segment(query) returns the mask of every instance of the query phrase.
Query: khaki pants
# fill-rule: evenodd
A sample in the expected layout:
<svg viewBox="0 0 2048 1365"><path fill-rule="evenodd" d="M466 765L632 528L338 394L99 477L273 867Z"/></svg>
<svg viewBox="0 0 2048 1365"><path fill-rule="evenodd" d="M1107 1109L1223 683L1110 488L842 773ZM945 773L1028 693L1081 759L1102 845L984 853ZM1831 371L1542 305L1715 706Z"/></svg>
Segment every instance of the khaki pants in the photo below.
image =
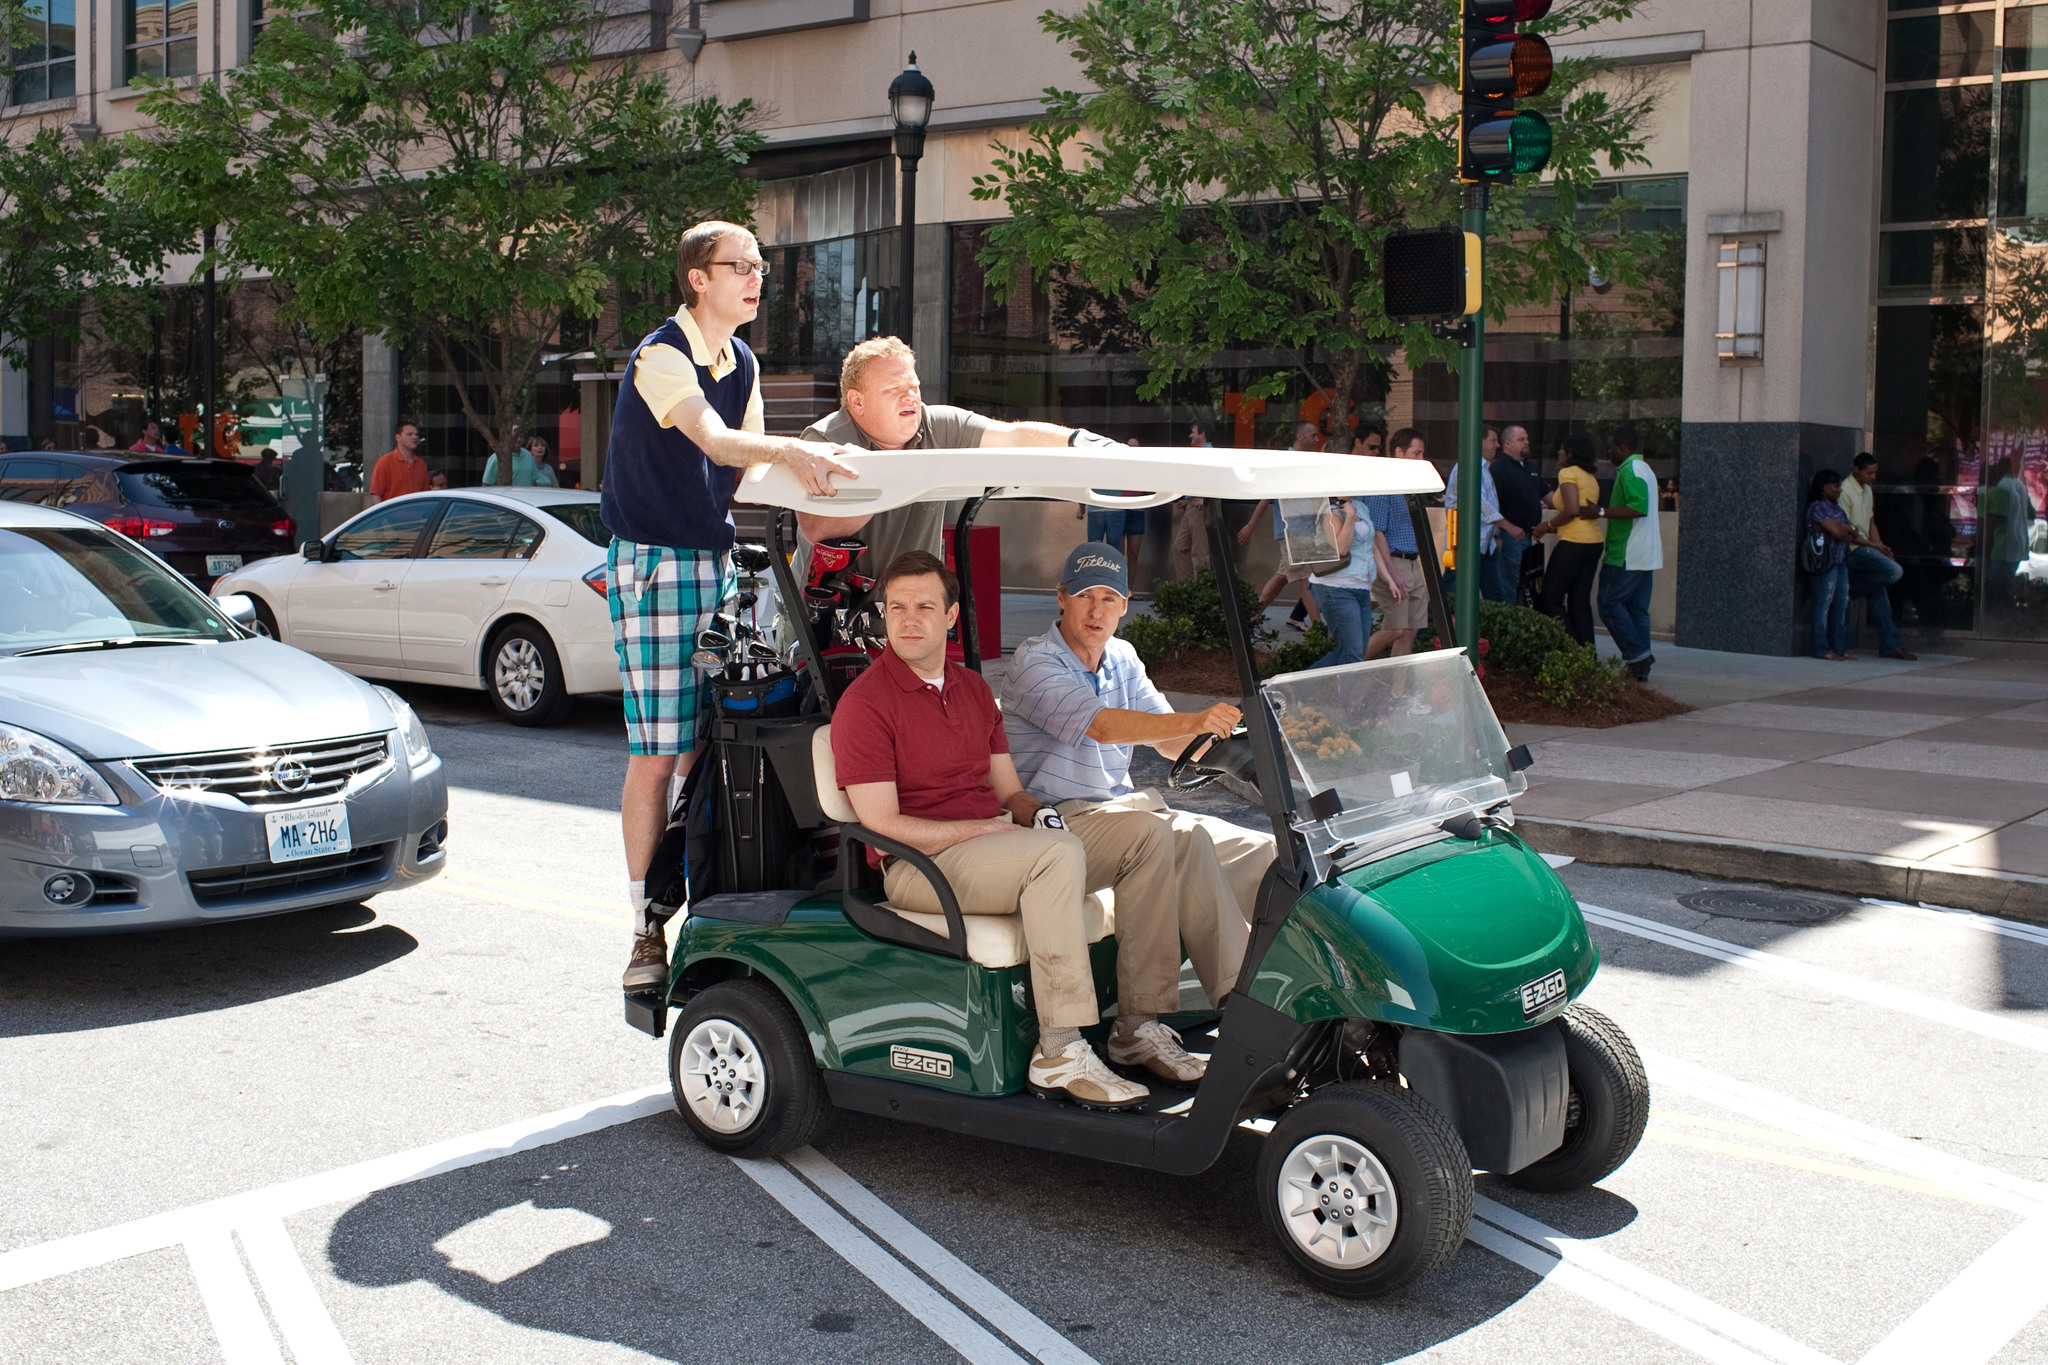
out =
<svg viewBox="0 0 2048 1365"><path fill-rule="evenodd" d="M950 884L963 914L1004 915L1020 912L1030 955L1030 972L1037 1016L1040 1027L1085 1027L1099 1021L1084 919L1086 856L1081 843L1071 832L1019 829L975 837L935 855L932 860ZM889 902L914 913L943 914L939 899L926 878L903 860L889 862L884 871L884 887Z"/></svg>
<svg viewBox="0 0 2048 1365"><path fill-rule="evenodd" d="M1062 803L1058 810L1087 853L1087 889L1114 889L1120 1011L1155 1015L1180 1009L1179 968L1184 950L1212 1004L1234 987L1242 962L1259 884L1275 856L1273 839L1214 818L1168 808L1158 792L1149 789L1107 802L1079 800Z"/></svg>
<svg viewBox="0 0 2048 1365"><path fill-rule="evenodd" d="M1182 580L1192 580L1198 567L1210 564L1210 547L1206 517L1206 508L1202 499L1184 499L1176 505L1174 534L1171 546L1171 561L1175 578Z"/></svg>

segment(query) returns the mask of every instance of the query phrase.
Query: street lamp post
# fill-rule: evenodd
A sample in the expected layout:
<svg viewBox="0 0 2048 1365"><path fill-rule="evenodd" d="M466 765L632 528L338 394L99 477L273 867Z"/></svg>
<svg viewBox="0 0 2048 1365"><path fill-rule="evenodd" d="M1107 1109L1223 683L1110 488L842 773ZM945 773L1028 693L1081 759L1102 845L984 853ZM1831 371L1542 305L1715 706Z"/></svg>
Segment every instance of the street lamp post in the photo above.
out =
<svg viewBox="0 0 2048 1365"><path fill-rule="evenodd" d="M907 66L892 82L887 93L895 129L894 150L901 164L899 335L906 343L914 345L915 193L916 168L922 153L935 95L934 87L918 66L913 50Z"/></svg>

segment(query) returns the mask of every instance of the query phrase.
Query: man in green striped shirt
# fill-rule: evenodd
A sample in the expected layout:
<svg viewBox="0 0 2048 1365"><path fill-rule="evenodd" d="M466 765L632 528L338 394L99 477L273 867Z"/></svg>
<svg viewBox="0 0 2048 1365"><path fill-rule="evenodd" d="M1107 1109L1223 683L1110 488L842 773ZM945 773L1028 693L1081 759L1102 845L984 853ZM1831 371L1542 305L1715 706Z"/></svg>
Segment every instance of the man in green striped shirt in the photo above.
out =
<svg viewBox="0 0 2048 1365"><path fill-rule="evenodd" d="M1610 455L1617 471L1603 515L1607 517L1606 548L1598 592L1600 615L1630 674L1645 682L1655 661L1651 651L1649 607L1654 572L1663 566L1656 477L1638 450L1639 437L1632 423L1623 422L1610 435Z"/></svg>

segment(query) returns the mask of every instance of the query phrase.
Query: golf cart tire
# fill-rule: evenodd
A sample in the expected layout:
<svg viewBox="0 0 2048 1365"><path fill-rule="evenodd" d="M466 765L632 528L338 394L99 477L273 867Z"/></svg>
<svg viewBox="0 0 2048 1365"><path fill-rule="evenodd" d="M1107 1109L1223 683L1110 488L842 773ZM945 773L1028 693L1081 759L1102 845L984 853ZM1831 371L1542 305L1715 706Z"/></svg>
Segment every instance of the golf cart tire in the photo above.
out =
<svg viewBox="0 0 2048 1365"><path fill-rule="evenodd" d="M1617 1170L1633 1153L1645 1132L1650 1105L1650 1091L1644 1064L1625 1033L1606 1016L1586 1006L1574 1004L1556 1021L1565 1038L1570 1094L1579 1114L1575 1123L1568 1118L1565 1141L1554 1153L1505 1177L1510 1183L1535 1192L1564 1192L1590 1187Z"/></svg>
<svg viewBox="0 0 2048 1365"><path fill-rule="evenodd" d="M718 1151L741 1157L771 1158L809 1144L823 1129L833 1113L804 1029L792 1008L775 988L758 978L744 977L718 982L695 995L681 1012L672 1032L668 1068L677 1110L698 1140ZM698 1117L685 1095L680 1065L686 1041L702 1023L719 1019L739 1026L756 1046L761 1063L764 1093L757 1117L743 1128L728 1132L715 1130Z"/></svg>
<svg viewBox="0 0 2048 1365"><path fill-rule="evenodd" d="M1452 1259L1464 1240L1474 1205L1474 1179L1466 1149L1449 1120L1425 1099L1390 1084L1352 1082L1324 1087L1290 1109L1267 1135L1258 1168L1258 1190L1269 1231L1299 1272L1322 1290L1341 1297L1364 1298L1388 1294L1436 1273ZM1324 1135L1346 1138L1366 1148L1390 1176L1397 1218L1391 1242L1374 1260L1354 1268L1333 1266L1309 1252L1290 1229L1280 1187L1288 1157L1305 1141Z"/></svg>
<svg viewBox="0 0 2048 1365"><path fill-rule="evenodd" d="M546 629L527 621L514 620L493 634L483 656L483 687L499 717L511 724L524 727L552 726L568 719L574 709L574 696L567 691L561 659ZM500 654L515 642L522 642L542 673L542 686L532 705L522 711L501 695L498 668Z"/></svg>

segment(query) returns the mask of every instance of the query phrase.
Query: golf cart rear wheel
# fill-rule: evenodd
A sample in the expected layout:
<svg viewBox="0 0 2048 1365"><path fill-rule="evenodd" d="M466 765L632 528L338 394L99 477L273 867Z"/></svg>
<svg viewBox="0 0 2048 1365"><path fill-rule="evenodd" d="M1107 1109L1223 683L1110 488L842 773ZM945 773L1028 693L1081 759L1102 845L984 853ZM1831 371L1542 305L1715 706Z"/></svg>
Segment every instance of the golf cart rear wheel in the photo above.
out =
<svg viewBox="0 0 2048 1365"><path fill-rule="evenodd" d="M1360 1082L1328 1086L1292 1108L1267 1137L1257 1179L1268 1225L1284 1252L1306 1278L1328 1292L1347 1298L1387 1294L1437 1272L1452 1258L1463 1241L1473 1208L1474 1189L1469 1157L1459 1136L1442 1113L1423 1099L1389 1084Z"/></svg>
<svg viewBox="0 0 2048 1365"><path fill-rule="evenodd" d="M779 1155L811 1142L832 1112L805 1033L791 1007L774 988L757 979L740 978L713 984L693 998L680 1015L673 1032L669 1059L672 1088L677 1108L695 1135L708 1146L734 1155L763 1158Z"/></svg>
<svg viewBox="0 0 2048 1365"><path fill-rule="evenodd" d="M1651 1102L1645 1066L1624 1032L1607 1017L1583 1005L1572 1005L1557 1022L1565 1035L1569 1093L1565 1139L1556 1152L1505 1178L1512 1183L1534 1191L1559 1192L1589 1187L1612 1173L1630 1157L1644 1134Z"/></svg>
<svg viewBox="0 0 2048 1365"><path fill-rule="evenodd" d="M553 725L567 718L574 706L574 698L567 692L560 658L546 631L528 622L514 621L496 635L485 652L486 690L499 716L517 726Z"/></svg>

